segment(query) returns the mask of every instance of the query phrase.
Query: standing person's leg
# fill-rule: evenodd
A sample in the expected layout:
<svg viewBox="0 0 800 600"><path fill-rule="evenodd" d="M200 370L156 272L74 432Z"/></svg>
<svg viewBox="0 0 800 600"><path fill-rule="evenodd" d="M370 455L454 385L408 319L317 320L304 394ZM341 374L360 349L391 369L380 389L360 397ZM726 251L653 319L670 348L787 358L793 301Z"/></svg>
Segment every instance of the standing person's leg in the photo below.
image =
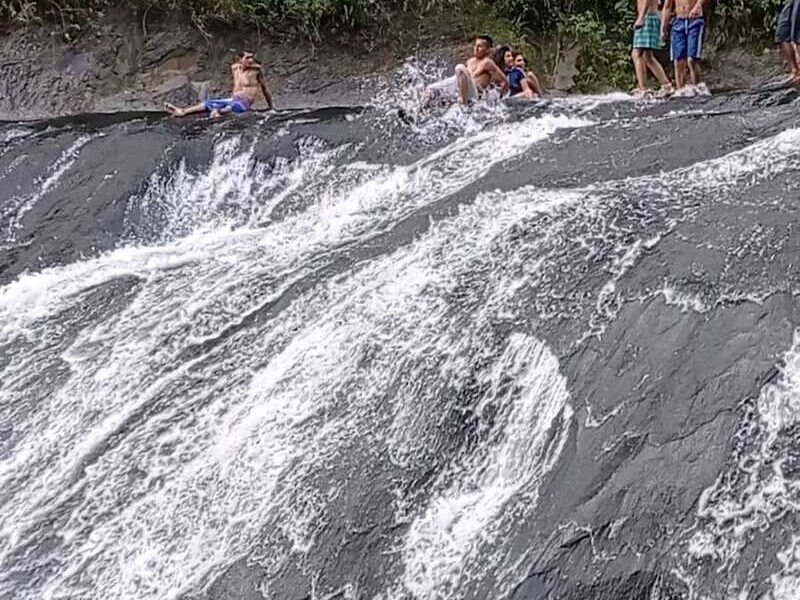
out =
<svg viewBox="0 0 800 600"><path fill-rule="evenodd" d="M686 85L686 74L688 54L688 34L687 19L681 18L676 18L673 23L671 34L671 57L674 63L676 87L681 91Z"/></svg>
<svg viewBox="0 0 800 600"><path fill-rule="evenodd" d="M644 51L635 47L632 51L631 56L633 62L637 84L637 92L644 93L647 89L646 81L647 79L647 68L646 61L643 55Z"/></svg>
<svg viewBox="0 0 800 600"><path fill-rule="evenodd" d="M780 50L784 60L789 68L793 78L798 79L800 76L800 70L798 70L798 60L796 46L795 44L788 42L782 42L780 45Z"/></svg>
<svg viewBox="0 0 800 600"><path fill-rule="evenodd" d="M702 77L701 62L696 59L689 59L688 62L691 84L696 86L702 84Z"/></svg>
<svg viewBox="0 0 800 600"><path fill-rule="evenodd" d="M652 51L646 52L646 60L647 66L660 83L663 89L671 91L672 85L663 67Z"/></svg>
<svg viewBox="0 0 800 600"><path fill-rule="evenodd" d="M795 85L800 85L800 44L792 43L790 45L792 49L794 60L792 64L793 72L793 76L795 81Z"/></svg>
<svg viewBox="0 0 800 600"><path fill-rule="evenodd" d="M796 77L796 70L797 60L793 43L792 42L792 24L791 20L793 9L793 2L785 2L783 7L777 18L775 33L775 43L779 47L779 51L786 64L790 69L792 77Z"/></svg>
<svg viewBox="0 0 800 600"><path fill-rule="evenodd" d="M704 18L696 18L690 20L688 27L689 28L688 43L688 64L691 76L691 81L694 86L702 86L702 74L701 63L703 56L703 50L705 34L705 23ZM703 94L708 91L703 86L700 90Z"/></svg>
<svg viewBox="0 0 800 600"><path fill-rule="evenodd" d="M792 74L797 84L800 83L800 0L794 0L789 17L789 28L787 41L791 43L792 47L792 57L794 60L789 63L792 69Z"/></svg>
<svg viewBox="0 0 800 600"><path fill-rule="evenodd" d="M676 86L679 90L685 88L687 81L687 60L677 60L674 62L675 74L675 78Z"/></svg>

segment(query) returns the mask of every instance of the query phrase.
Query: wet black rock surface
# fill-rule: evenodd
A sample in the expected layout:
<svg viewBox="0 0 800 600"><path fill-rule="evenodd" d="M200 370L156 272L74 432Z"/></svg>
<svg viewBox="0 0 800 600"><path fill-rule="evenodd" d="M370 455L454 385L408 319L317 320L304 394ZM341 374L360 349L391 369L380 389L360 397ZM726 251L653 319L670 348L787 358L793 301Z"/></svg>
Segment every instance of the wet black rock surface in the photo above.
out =
<svg viewBox="0 0 800 600"><path fill-rule="evenodd" d="M249 115L241 119L173 121L148 112L0 125L1 291L41 277L85 277L69 268L92 260L101 271L126 249L163 247L180 259L158 276L179 280L186 240L207 228L262 228L265 239L316 207L322 196L351 188L335 179L335 173L357 165L356 181L370 186L370 165L413 175L396 178L397 200L373 212L365 206L385 187L368 188L359 198L368 224L353 235L336 229L343 213L321 213L334 237L284 273L269 265L248 275L250 305L207 336L200 335L174 348L176 364L152 367L170 370L184 363L198 394L227 398L223 382L231 343L265 334L323 288L325 299L372 264L414 265L441 254L453 266L447 284L428 284L417 303L421 328L426 327L429 293L442 300L436 314L464 334L442 333L442 345L465 343L458 381L446 375L448 361L426 346L418 356L410 346L395 356L399 371L367 388L388 347L410 335L398 324L374 330L372 341L358 348L358 367L332 396L353 399L364 393L385 408L365 417L336 402L308 420L359 432L305 466L300 453L278 473L274 503L261 512L234 556L219 557L203 576L183 583L184 598L532 598L617 600L690 598L697 592L709 598L780 596L776 580L792 570L779 558L791 541L792 510L764 510L758 528L746 519L763 512L754 495L758 476L741 485L736 474L745 454L768 471L780 456L772 448L796 448L797 432L787 426L759 447L768 418L763 390L781 383L798 322L800 156L796 94L739 94L645 105L623 102L562 101L514 107L471 123L406 125L381 109L334 109ZM512 364L497 362L498 381L487 375L509 342L521 336L542 341L556 359L569 398L540 432L532 418L529 437L493 427L516 414L497 399L524 387ZM155 268L144 262L81 292L84 304L52 322L64 323L61 353L90 322L112 321L143 294ZM22 552L32 552L41 568L53 569L61 555L29 533L29 544L0 559L16 579L1 579L3 594L16 585L26 599L41 589ZM79 367L47 366L49 387L5 399L28 406L58 389ZM494 162L529 122L545 128L550 119L562 119L552 132ZM291 181L292 165L315 175L278 198L274 188L253 192L252 205L243 206L241 196L271 181ZM481 173L415 204L412 190L433 189L464 165ZM81 598L125 587L88 574L80 585L65 579ZM453 500L510 488L517 479L527 483L498 504ZM155 403L118 431L118 445L159 414ZM390 406L404 398L418 414L400 434ZM450 502L464 511L449 524L423 516ZM328 391L307 390L316 374L299 375L298 393L321 403ZM0 346L0 366L10 370L17 343L9 333ZM22 452L0 428L0 460ZM70 502L50 508L50 524L69 518ZM151 590L130 585L120 597L151 598ZM725 518L723 507L749 500L749 510ZM427 163L435 166L419 189L411 182ZM304 514L302 535L283 525ZM208 213L202 190L221 195ZM354 312L336 316L330 338ZM387 441L406 435L402 454ZM535 466L520 467L535 444ZM498 475L481 460L503 465ZM503 286L502 310L492 308ZM719 551L699 550L701 538Z"/></svg>

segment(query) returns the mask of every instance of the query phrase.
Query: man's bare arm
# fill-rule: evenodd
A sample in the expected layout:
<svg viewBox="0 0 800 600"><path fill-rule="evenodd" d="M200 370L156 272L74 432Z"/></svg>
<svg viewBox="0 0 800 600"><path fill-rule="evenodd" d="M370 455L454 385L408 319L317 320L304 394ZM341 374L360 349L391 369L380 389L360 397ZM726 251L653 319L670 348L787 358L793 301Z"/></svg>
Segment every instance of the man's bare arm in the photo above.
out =
<svg viewBox="0 0 800 600"><path fill-rule="evenodd" d="M645 21L645 17L647 13L648 0L637 0L637 18L635 23L635 27L638 28L643 26Z"/></svg>
<svg viewBox="0 0 800 600"><path fill-rule="evenodd" d="M260 86L265 99L267 103L270 110L274 110L274 105L273 98L269 89L266 83L266 79L264 75L263 70L259 69L258 80Z"/></svg>
<svg viewBox="0 0 800 600"><path fill-rule="evenodd" d="M667 31L672 18L674 4L674 0L665 0L664 6L662 12L661 35L664 40L666 39L667 35Z"/></svg>
<svg viewBox="0 0 800 600"><path fill-rule="evenodd" d="M523 92L523 96L527 98L533 98L536 94L536 93L527 78L521 80L521 84Z"/></svg>
<svg viewBox="0 0 800 600"><path fill-rule="evenodd" d="M505 74L497 65L493 60L489 60L491 74L497 81L501 82L501 91L504 92L508 89L508 82Z"/></svg>
<svg viewBox="0 0 800 600"><path fill-rule="evenodd" d="M704 0L697 0L697 1L691 10L689 14L690 18L695 18L703 16Z"/></svg>

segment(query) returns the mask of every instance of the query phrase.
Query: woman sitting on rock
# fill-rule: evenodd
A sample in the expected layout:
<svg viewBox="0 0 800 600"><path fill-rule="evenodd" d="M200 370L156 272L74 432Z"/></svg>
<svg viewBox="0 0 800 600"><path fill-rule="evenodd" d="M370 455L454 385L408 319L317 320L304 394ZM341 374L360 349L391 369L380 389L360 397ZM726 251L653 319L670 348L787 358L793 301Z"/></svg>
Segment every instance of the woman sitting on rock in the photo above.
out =
<svg viewBox="0 0 800 600"><path fill-rule="evenodd" d="M543 91L539 81L535 74L531 71L527 71L527 65L526 60L523 54L519 52L512 52L510 58L510 67L507 71L507 77L510 91L509 96L522 95L527 98L531 98L542 95Z"/></svg>

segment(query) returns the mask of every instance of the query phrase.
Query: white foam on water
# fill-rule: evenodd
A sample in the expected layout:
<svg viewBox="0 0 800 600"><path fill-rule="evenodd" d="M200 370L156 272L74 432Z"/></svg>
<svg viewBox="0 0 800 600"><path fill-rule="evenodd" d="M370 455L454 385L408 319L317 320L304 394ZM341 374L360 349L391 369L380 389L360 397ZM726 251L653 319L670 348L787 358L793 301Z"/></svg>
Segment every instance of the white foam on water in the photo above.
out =
<svg viewBox="0 0 800 600"><path fill-rule="evenodd" d="M456 595L471 578L475 577L479 567L469 562L480 558L481 545L497 535L505 505L518 494L525 492L526 510L535 510L537 499L537 485L554 464L566 439L566 430L572 415L565 380L558 371L558 361L541 341L522 334L511 336L503 355L480 376L490 390L482 402L498 406L498 412L488 446L479 458L468 456L441 477L445 488L433 497L422 515L412 522L403 550L405 569L402 586L417 599L448 598ZM551 445L551 436L558 440Z"/></svg>
<svg viewBox="0 0 800 600"><path fill-rule="evenodd" d="M562 98L552 98L551 102L554 107L580 111L582 113L587 113L602 105L623 102L633 102L634 98L629 94L622 92L610 92L612 93L589 95L569 95Z"/></svg>
<svg viewBox="0 0 800 600"><path fill-rule="evenodd" d="M304 210L261 224L264 214L211 227L195 221L181 230L192 207L216 219L217 196L202 193L209 184L230 198L262 194L264 205L288 188L284 199L303 192L308 172L300 162L277 169L287 183L239 194L225 178L226 163L238 177L249 177L253 167L247 148L222 145L214 174L184 174L162 187L165 205L173 208L177 234L158 246L122 247L96 258L25 275L0 289L0 347L12 349L0 375L0 421L12 424L0 456L0 594L26 599L164 599L199 589L262 540L261 525L277 522L288 541L283 557L261 556L270 573L278 561L310 552L325 518L325 509L347 479L330 481L331 498L319 494L305 508L292 508L294 498L305 497L304 481L322 464L343 464L341 453L366 439L379 445L370 461L390 457L402 466L425 459L425 440L435 439L449 411L460 409L474 378L481 393L469 400L481 423L476 447L457 449L423 505L408 501L401 510L414 518L401 553L405 570L399 587L421 598L435 598L466 582L464 569L480 546L505 531L504 508L535 501L538 484L557 458L571 414L557 360L540 340L509 325L522 313L535 325L540 306L521 307L520 293L536 285L549 297L556 292L547 275L564 267L552 258L572 248L569 223L582 218L606 243L595 250L614 276L634 259L626 230L607 217L613 185L571 191L526 189L486 193L399 250L327 279L320 276L329 254L346 244L367 239L404 217L480 179L496 163L518 155L560 127L581 126L588 122L550 116L476 132L408 166L353 165L351 184L337 190L340 175L330 175ZM130 291L96 306L92 295L127 281ZM511 578L514 573L498 562L474 575ZM732 186L747 176L719 164L715 172ZM264 310L279 297L286 301L280 313ZM293 285L312 276L316 283L298 292ZM754 165L742 160L741 168L759 179ZM773 152L772 158L786 168L791 160ZM517 227L532 227L535 235L518 236ZM623 184L652 187L652 178ZM647 248L652 232L635 248Z"/></svg>
<svg viewBox="0 0 800 600"><path fill-rule="evenodd" d="M800 536L793 535L789 546L777 554L778 561L781 565L781 570L777 573L772 575L771 580L772 588L769 595L769 600L796 600L800 594Z"/></svg>
<svg viewBox="0 0 800 600"><path fill-rule="evenodd" d="M99 258L58 269L47 269L40 273L23 275L16 281L0 290L0 314L4 317L3 326L23 331L26 323L44 316L51 310L57 310L63 298L106 281L128 275L141 276L184 263L210 261L233 238L251 239L261 254L269 255L269 274L284 273L305 264L312 256L368 234L373 235L387 224L395 222L419 208L454 193L480 178L494 165L518 154L562 127L587 126L589 121L550 116L530 119L513 127L503 125L494 133L487 131L459 140L409 166L373 169L357 163L337 173L337 183L350 179L355 185L342 187L324 182L316 203L278 222L251 231L197 228L182 239L158 247L121 248ZM182 206L176 212L175 227L183 227L185 213L212 213L217 200L205 192L206 185L221 189L249 189L239 169L231 177L225 166L227 159L220 160L207 176L188 178L178 175L161 200L169 207ZM225 258L231 262L223 267L232 269L226 280L235 281L242 273L241 256ZM219 152L227 158L231 146L225 143ZM307 178L294 186L306 190ZM263 276L268 273L258 271L251 276Z"/></svg>
<svg viewBox="0 0 800 600"><path fill-rule="evenodd" d="M0 143L5 144L9 142L14 140L23 138L33 134L33 131L30 129L19 127L15 127L5 131L2 135L2 139L0 139Z"/></svg>
<svg viewBox="0 0 800 600"><path fill-rule="evenodd" d="M667 304L678 307L681 311L685 313L691 310L700 314L708 312L710 308L699 295L680 291L673 286L665 285L662 289L656 292L661 294Z"/></svg>
<svg viewBox="0 0 800 600"><path fill-rule="evenodd" d="M0 414L14 427L0 457L3 508L0 514L0 595L12 589L17 598L174 598L208 580L252 546L260 531L252 524L265 523L292 491L277 488L278 479L290 468L298 477L360 430L356 425L375 413L363 409L382 399L376 391L410 349L439 341L446 308L440 282L490 248L491 233L513 223L513 211L495 221L464 216L444 230L434 229L426 241L332 284L314 287L273 319L222 336L224 329L283 293L308 269L312 254L437 198L481 176L492 162L473 163L482 152L464 141L405 170L401 180L366 180L337 199L332 191L312 208L261 228L199 229L161 246L121 248L94 259L25 275L0 289L0 345L18 347L4 367L0 393ZM130 295L110 317L98 319L86 311L95 289L129 279ZM521 140L497 142L482 133L486 149L502 146L511 157L567 121L556 118L522 127ZM294 551L301 552L313 546L314 510L292 525ZM374 360L373 374L364 373L363 358L378 334L391 341ZM421 201L404 191L409 181L428 192ZM487 224L476 247L469 226ZM213 342L209 349L186 355L199 340ZM50 523L51 541L41 546L42 523ZM41 373L62 373L51 389ZM35 403L22 402L31 389L42 390ZM325 411L343 409L342 422ZM435 171L441 179L422 184ZM215 199L197 194L198 204Z"/></svg>
<svg viewBox="0 0 800 600"><path fill-rule="evenodd" d="M534 144L550 136L558 129L584 127L593 124L588 120L563 116L545 115L518 123L479 128L410 165L388 166L355 162L337 167L335 161L353 150L347 145L325 150L319 141L307 140L300 145L298 158L291 161L280 160L271 169L253 159L253 145L243 150L237 137L216 144L214 159L209 168L200 174L189 173L184 164L167 177L155 176L151 182L152 189L134 203L146 212L153 209L166 212L169 223L165 231L167 239L204 227L218 227L224 223L234 226L265 223L274 208L283 203L307 207L300 219L312 220L316 228L329 227L333 236L341 236L348 228L362 232L366 227L394 221L411 211L457 191L480 179L493 166L518 155ZM378 222L373 221L381 212L386 215Z"/></svg>
<svg viewBox="0 0 800 600"><path fill-rule="evenodd" d="M796 443L791 432L800 421L800 331L796 331L791 349L783 357L780 376L776 381L765 386L739 432L732 467L722 473L714 485L705 490L699 501L697 526L685 543L691 558L701 564L715 565L726 594L750 594L751 582L739 580L727 572L737 564L744 549L758 536L765 535L790 515L800 513L800 480L785 471ZM796 598L800 583L800 561L797 549L797 538L793 536L788 547L775 557L782 565L781 571L771 577L772 588L769 597L779 600ZM690 562L684 567L690 573L695 566Z"/></svg>

